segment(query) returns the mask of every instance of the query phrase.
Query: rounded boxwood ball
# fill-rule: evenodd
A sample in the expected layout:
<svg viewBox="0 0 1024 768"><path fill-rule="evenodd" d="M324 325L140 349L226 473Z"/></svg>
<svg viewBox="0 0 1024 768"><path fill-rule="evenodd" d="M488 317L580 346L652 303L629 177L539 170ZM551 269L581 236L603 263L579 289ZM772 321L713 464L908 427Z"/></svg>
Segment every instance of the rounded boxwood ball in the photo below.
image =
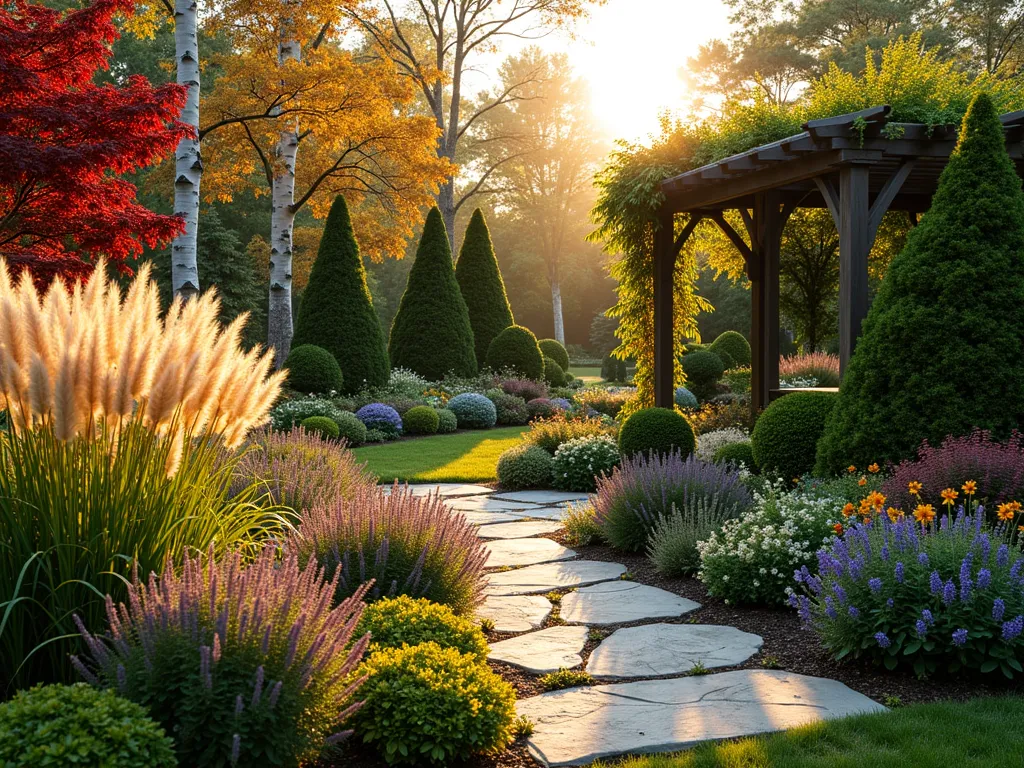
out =
<svg viewBox="0 0 1024 768"><path fill-rule="evenodd" d="M340 438L345 440L346 444L350 447L356 447L366 442L367 432L367 428L359 418L353 413L346 411L339 413L338 418L333 419L338 427Z"/></svg>
<svg viewBox="0 0 1024 768"><path fill-rule="evenodd" d="M565 383L565 373L563 369L556 360L549 357L544 357L544 379L547 384L552 387L562 387Z"/></svg>
<svg viewBox="0 0 1024 768"><path fill-rule="evenodd" d="M696 440L691 426L683 416L671 409L653 407L640 410L629 416L619 431L619 449L624 457L652 453L666 454L678 449L684 458L691 454L695 448Z"/></svg>
<svg viewBox="0 0 1024 768"><path fill-rule="evenodd" d="M720 358L726 371L731 369L736 366L734 359L724 348L711 352Z"/></svg>
<svg viewBox="0 0 1024 768"><path fill-rule="evenodd" d="M458 420L456 414L447 408L435 409L439 418L437 434L445 434L454 433L458 428Z"/></svg>
<svg viewBox="0 0 1024 768"><path fill-rule="evenodd" d="M292 348L284 365L288 372L288 386L293 390L307 394L340 391L343 383L343 376L339 364L331 353L322 347L310 344L305 344Z"/></svg>
<svg viewBox="0 0 1024 768"><path fill-rule="evenodd" d="M538 380L543 379L544 367L543 357L535 335L525 327L514 325L505 329L494 338L487 350L486 366L497 373L511 369L519 375L529 379Z"/></svg>
<svg viewBox="0 0 1024 768"><path fill-rule="evenodd" d="M713 461L717 463L731 463L737 466L742 463L747 469L756 474L758 472L758 468L753 456L752 444L745 441L743 442L732 443L721 446L714 454Z"/></svg>
<svg viewBox="0 0 1024 768"><path fill-rule="evenodd" d="M724 373L725 367L721 358L712 352L704 350L697 350L685 354L682 359L682 367L687 379L702 387L719 380Z"/></svg>
<svg viewBox="0 0 1024 768"><path fill-rule="evenodd" d="M825 429L826 420L834 408L837 394L828 392L799 392L783 396L769 405L757 420L751 439L754 460L763 472L770 472L790 481L811 471L815 464L817 444Z"/></svg>
<svg viewBox="0 0 1024 768"><path fill-rule="evenodd" d="M679 387L675 390L674 401L678 407L686 409L695 409L699 407L699 402L696 396L685 387Z"/></svg>
<svg viewBox="0 0 1024 768"><path fill-rule="evenodd" d="M451 399L447 405L448 409L454 413L457 418L458 427L464 429L488 429L495 425L497 418L496 406L485 396L477 393L463 393Z"/></svg>
<svg viewBox="0 0 1024 768"><path fill-rule="evenodd" d="M435 434L438 430L440 419L436 410L430 406L423 405L416 406L407 411L403 417L403 427L406 432L410 434Z"/></svg>
<svg viewBox="0 0 1024 768"><path fill-rule="evenodd" d="M305 419L300 423L302 428L309 433L318 435L321 437L331 439L337 439L340 434L340 429L338 424L332 419L322 416L312 416Z"/></svg>
<svg viewBox="0 0 1024 768"><path fill-rule="evenodd" d="M562 369L567 371L570 364L568 353L564 346L555 339L543 339L538 342L539 347L543 356L552 359L557 362Z"/></svg>
<svg viewBox="0 0 1024 768"><path fill-rule="evenodd" d="M732 330L721 333L708 348L712 352L718 354L726 353L736 366L743 367L751 364L751 345L741 333Z"/></svg>
<svg viewBox="0 0 1024 768"><path fill-rule="evenodd" d="M514 446L502 453L497 462L497 479L503 488L514 490L525 488L551 488L554 463L552 455L539 446L527 443Z"/></svg>

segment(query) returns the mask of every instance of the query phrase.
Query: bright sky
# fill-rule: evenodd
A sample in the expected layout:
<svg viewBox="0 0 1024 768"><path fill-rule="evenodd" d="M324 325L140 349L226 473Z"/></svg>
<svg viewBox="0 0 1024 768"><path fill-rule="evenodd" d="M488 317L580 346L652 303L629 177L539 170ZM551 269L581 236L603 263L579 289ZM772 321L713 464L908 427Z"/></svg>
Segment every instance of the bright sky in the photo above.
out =
<svg viewBox="0 0 1024 768"><path fill-rule="evenodd" d="M696 54L700 45L716 37L725 39L729 37L728 10L720 0L607 0L606 5L593 10L589 20L576 26L576 40L556 32L537 43L546 49L566 51L577 73L590 81L594 111L611 138L640 139L657 130L659 112L665 109L680 109L689 101L686 85L679 73L688 58Z"/></svg>

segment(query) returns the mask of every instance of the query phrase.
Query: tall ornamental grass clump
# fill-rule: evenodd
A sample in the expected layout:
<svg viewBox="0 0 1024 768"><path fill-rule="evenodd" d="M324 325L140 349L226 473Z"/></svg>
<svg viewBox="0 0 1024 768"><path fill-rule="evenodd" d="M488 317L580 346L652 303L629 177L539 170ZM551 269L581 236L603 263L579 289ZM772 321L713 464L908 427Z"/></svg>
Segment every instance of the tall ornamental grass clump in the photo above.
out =
<svg viewBox="0 0 1024 768"><path fill-rule="evenodd" d="M365 464L358 464L353 453L300 427L287 433L263 431L256 435L236 466L232 486L233 493L241 493L254 484L267 492L274 503L302 513L319 503L350 496L359 489L376 486L376 478L366 470Z"/></svg>
<svg viewBox="0 0 1024 768"><path fill-rule="evenodd" d="M673 508L681 510L703 499L715 499L722 509L717 515L727 518L739 515L751 505L752 497L741 481L739 473L730 466L702 461L691 456L685 458L677 451L666 454L639 455L623 459L621 465L608 474L597 479L597 493L593 498L597 521L606 540L615 548L635 552L643 550L658 521L671 513Z"/></svg>
<svg viewBox="0 0 1024 768"><path fill-rule="evenodd" d="M125 295L105 278L101 263L87 285L54 285L41 297L28 276L12 285L6 264L0 265L0 398L9 415L10 431L0 443L0 522L3 545L0 572L0 687L22 687L31 682L73 679L67 656L77 648L72 613L94 624L103 617L103 594L123 599L134 558L142 575L161 567L168 553L179 559L187 546L205 548L213 541L220 551L275 529L279 517L257 505L255 487L229 494L237 456L225 455L241 446L249 430L265 421L285 374L271 374L272 355L238 347L245 316L223 329L217 321L218 301L211 293L184 304L176 300L161 320L158 289L145 266Z"/></svg>
<svg viewBox="0 0 1024 768"><path fill-rule="evenodd" d="M673 505L670 513L657 520L647 543L647 555L659 573L671 577L691 575L699 568L698 544L720 529L724 523L735 515L735 508L722 504L719 495L710 497L694 494L679 508Z"/></svg>
<svg viewBox="0 0 1024 768"><path fill-rule="evenodd" d="M814 380L814 386L823 387L838 387L840 383L840 363L838 355L830 354L821 351L781 357L779 363L779 374L781 380Z"/></svg>
<svg viewBox="0 0 1024 768"><path fill-rule="evenodd" d="M403 595L425 598L448 606L459 615L469 615L482 599L482 581L486 552L472 525L461 515L453 514L438 496L418 497L396 483L388 495L375 488L361 489L350 498L336 498L315 507L305 516L289 542L304 563L314 558L331 578L337 578L337 599L353 594L369 579L376 580L369 596L373 599Z"/></svg>
<svg viewBox="0 0 1024 768"><path fill-rule="evenodd" d="M817 575L804 567L796 575L806 594L792 596L790 602L837 660L866 658L891 670L904 665L919 675L965 672L980 673L1000 672L1009 679L1024 670L1024 559L1018 541L1019 504L1006 503L997 510L1000 520L993 529L986 525L984 509L974 505L971 492L966 508L948 505L938 518L934 505L922 504L906 515L875 501L867 522L857 521L817 552Z"/></svg>
<svg viewBox="0 0 1024 768"><path fill-rule="evenodd" d="M335 606L335 586L314 563L301 568L294 552L280 560L275 546L267 545L248 566L237 551L215 562L212 546L204 559L186 554L179 574L169 558L159 579L152 571L147 584L134 579L125 605L106 599L107 629L103 635L94 635L78 622L89 653L84 660L75 658L74 664L85 679L146 707L153 718L172 736L181 766L269 765L294 767L316 761L350 733L340 729L346 718L360 706L351 697L364 679L354 673L370 640L368 634L356 640L353 632L362 615L365 585Z"/></svg>

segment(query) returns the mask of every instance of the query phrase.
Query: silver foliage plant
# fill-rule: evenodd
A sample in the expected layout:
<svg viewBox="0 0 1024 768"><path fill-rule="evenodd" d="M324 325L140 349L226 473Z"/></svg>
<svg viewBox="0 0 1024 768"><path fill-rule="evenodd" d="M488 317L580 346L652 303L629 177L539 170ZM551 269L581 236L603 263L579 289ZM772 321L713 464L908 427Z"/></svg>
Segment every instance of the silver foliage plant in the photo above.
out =
<svg viewBox="0 0 1024 768"><path fill-rule="evenodd" d="M700 560L697 544L719 530L726 521L739 516L744 507L720 494L705 496L690 492L680 507L673 503L670 513L657 521L648 541L647 554L659 573L668 576L680 576L691 575L698 570Z"/></svg>

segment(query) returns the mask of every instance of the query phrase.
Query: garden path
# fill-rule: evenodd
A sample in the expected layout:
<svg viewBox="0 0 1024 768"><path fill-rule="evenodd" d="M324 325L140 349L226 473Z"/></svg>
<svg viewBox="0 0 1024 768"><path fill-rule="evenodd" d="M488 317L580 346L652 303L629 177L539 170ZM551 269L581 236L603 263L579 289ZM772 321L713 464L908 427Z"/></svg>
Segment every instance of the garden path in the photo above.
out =
<svg viewBox="0 0 1024 768"><path fill-rule="evenodd" d="M601 757L679 750L704 741L753 735L856 713L884 710L882 706L836 681L775 670L746 669L707 674L706 670L737 665L759 652L761 637L726 626L662 623L658 619L675 619L699 607L698 603L657 588L633 583L621 564L578 559L575 552L541 536L556 532L566 504L586 499L585 495L543 491L502 493L480 485L444 484L413 486L416 494L439 493L450 507L478 526L490 554L486 598L477 615L492 620L495 631L516 635L492 644L490 658L537 674L584 666L582 653L589 638L603 638L586 661L586 670L603 684L555 691L520 700L516 709L535 724L527 745L532 756L544 766L586 765ZM625 623L648 622L607 632L605 628Z"/></svg>

